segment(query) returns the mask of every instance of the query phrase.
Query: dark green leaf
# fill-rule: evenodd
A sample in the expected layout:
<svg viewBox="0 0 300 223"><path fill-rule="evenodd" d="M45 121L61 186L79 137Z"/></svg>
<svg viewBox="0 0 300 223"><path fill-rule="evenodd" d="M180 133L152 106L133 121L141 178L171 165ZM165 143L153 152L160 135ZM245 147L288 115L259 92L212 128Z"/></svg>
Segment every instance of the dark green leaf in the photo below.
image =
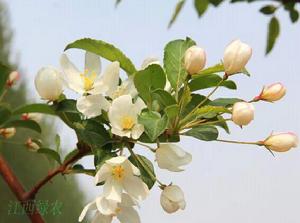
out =
<svg viewBox="0 0 300 223"><path fill-rule="evenodd" d="M75 149L70 152L65 156L64 161L65 162L69 160L78 153L79 150L77 148Z"/></svg>
<svg viewBox="0 0 300 223"><path fill-rule="evenodd" d="M30 129L39 133L41 133L42 130L41 129L40 125L36 122L32 120L13 120L9 122L7 122L4 126L5 128L12 127L21 128L25 128Z"/></svg>
<svg viewBox="0 0 300 223"><path fill-rule="evenodd" d="M145 156L139 155L131 155L129 158L130 162L137 167L140 171L141 175L141 179L142 179L144 183L146 183L149 189L151 189L155 183L155 180L152 178L156 176L154 170L154 168L152 162L148 160ZM152 176L147 172L150 171ZM145 169L146 167L147 169L147 170Z"/></svg>
<svg viewBox="0 0 300 223"><path fill-rule="evenodd" d="M51 149L47 148L41 148L37 150L38 153L46 155L47 157L56 161L60 164L61 164L61 162L60 155L55 151Z"/></svg>
<svg viewBox="0 0 300 223"><path fill-rule="evenodd" d="M11 111L6 107L4 106L0 106L0 125L4 123L9 119L11 115Z"/></svg>
<svg viewBox="0 0 300 223"><path fill-rule="evenodd" d="M46 104L30 104L28 105L27 105L20 107L14 111L13 112L14 115L18 114L29 113L40 113L52 115L55 115L55 113L54 109L50 106Z"/></svg>
<svg viewBox="0 0 300 223"><path fill-rule="evenodd" d="M184 135L189 136L191 136L200 140L207 141L212 141L217 139L218 137L218 131L216 127L212 126L199 126L194 128L193 128L188 131L184 133Z"/></svg>
<svg viewBox="0 0 300 223"><path fill-rule="evenodd" d="M215 120L215 121L219 120L221 122L216 123L215 125L220 127L224 129L229 135L230 133L230 131L228 126L227 123L222 116L217 116L217 118L215 119L210 121L214 121Z"/></svg>
<svg viewBox="0 0 300 223"><path fill-rule="evenodd" d="M138 119L139 123L144 125L145 131L148 136L153 143L157 138L157 137L163 133L166 128L168 124L168 119L167 115L164 115L162 118L161 116L158 112L150 111L146 111L139 115Z"/></svg>
<svg viewBox="0 0 300 223"><path fill-rule="evenodd" d="M96 168L96 170L99 170L102 165L103 165L105 161L116 156L116 154L106 150L102 148L100 149L98 149L94 151L94 164Z"/></svg>
<svg viewBox="0 0 300 223"><path fill-rule="evenodd" d="M188 114L206 98L205 96L197 94L193 94L190 96L192 96L191 100L186 106L183 110L181 116L181 118L183 118ZM203 105L205 105L211 101L209 100L207 100L205 104Z"/></svg>
<svg viewBox="0 0 300 223"><path fill-rule="evenodd" d="M53 105L54 109L58 112L62 112L75 113L79 113L79 111L77 109L76 104L76 100L70 99L65 99L61 101L55 105Z"/></svg>
<svg viewBox="0 0 300 223"><path fill-rule="evenodd" d="M136 68L128 57L126 57L124 53L114 46L110 44L100 40L96 40L88 38L84 38L76 41L66 46L65 50L67 50L73 48L82 49L93 53L113 62L115 61L119 61L121 68L125 70L129 75L131 75L136 72Z"/></svg>
<svg viewBox="0 0 300 223"><path fill-rule="evenodd" d="M2 94L6 86L6 82L9 75L11 71L8 67L0 63L0 95Z"/></svg>
<svg viewBox="0 0 300 223"><path fill-rule="evenodd" d="M216 7L220 4L221 4L223 0L209 0L210 3Z"/></svg>
<svg viewBox="0 0 300 223"><path fill-rule="evenodd" d="M267 5L263 7L260 9L261 14L262 13L268 15L273 14L276 10L278 8L273 5Z"/></svg>
<svg viewBox="0 0 300 223"><path fill-rule="evenodd" d="M278 20L274 15L270 21L268 27L268 36L267 41L266 54L267 54L272 50L277 39L279 35L280 31L280 25Z"/></svg>
<svg viewBox="0 0 300 223"><path fill-rule="evenodd" d="M174 105L172 105L165 108L165 114L167 115L168 119L168 124L169 128L171 128L175 127L174 125L176 120L179 115L180 109L178 105L176 104Z"/></svg>
<svg viewBox="0 0 300 223"><path fill-rule="evenodd" d="M151 92L157 89L164 89L166 82L166 76L161 66L156 64L152 64L145 69L137 72L134 77L134 83L136 88L140 95L144 100L145 102L152 103Z"/></svg>
<svg viewBox="0 0 300 223"><path fill-rule="evenodd" d="M215 74L209 74L207 75L202 75L192 80L189 84L190 90L193 91L200 90L217 86L222 79L221 77ZM237 87L235 83L234 82L230 80L225 80L227 81L223 81L223 83L219 86L227 87L225 88L232 89L237 89Z"/></svg>
<svg viewBox="0 0 300 223"><path fill-rule="evenodd" d="M207 9L209 5L209 1L207 0L195 0L194 3L194 5L198 14L199 18L200 17L204 14Z"/></svg>
<svg viewBox="0 0 300 223"><path fill-rule="evenodd" d="M294 23L298 21L299 17L299 13L296 9L292 9L294 10L291 10L289 14L290 16L291 21Z"/></svg>
<svg viewBox="0 0 300 223"><path fill-rule="evenodd" d="M181 86L187 75L187 73L183 65L183 60L186 50L190 47L196 44L194 41L189 38L186 38L186 40L175 40L168 43L165 48L164 53L164 65L168 79L169 80L171 85L176 92L178 92Z"/></svg>
<svg viewBox="0 0 300 223"><path fill-rule="evenodd" d="M180 140L179 135L177 134L167 135L169 134L164 134L160 135L158 139L160 140L158 141L162 143L166 142L170 142L174 143L175 142L179 142ZM147 143L153 143L149 138L147 135L148 134L143 133L139 139L140 142Z"/></svg>
<svg viewBox="0 0 300 223"><path fill-rule="evenodd" d="M186 0L179 0L176 5L175 9L171 18L168 25L168 28L170 28L175 21L177 17L182 9Z"/></svg>
<svg viewBox="0 0 300 223"><path fill-rule="evenodd" d="M158 89L152 92L152 96L153 100L157 100L161 108L162 109L163 109L168 106L176 104L176 101L170 93L166 91L161 89Z"/></svg>
<svg viewBox="0 0 300 223"><path fill-rule="evenodd" d="M82 165L78 164L77 164L73 166L71 170L71 173L75 173L84 174L91 176L95 176L96 170L94 169L85 169Z"/></svg>

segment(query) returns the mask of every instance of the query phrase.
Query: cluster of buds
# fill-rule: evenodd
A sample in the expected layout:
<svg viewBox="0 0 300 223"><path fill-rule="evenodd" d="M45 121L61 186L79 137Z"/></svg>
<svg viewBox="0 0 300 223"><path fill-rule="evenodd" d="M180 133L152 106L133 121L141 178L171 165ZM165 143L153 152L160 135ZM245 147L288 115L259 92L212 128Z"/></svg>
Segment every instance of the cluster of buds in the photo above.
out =
<svg viewBox="0 0 300 223"><path fill-rule="evenodd" d="M29 151L31 151L35 152L40 149L40 147L39 143L31 138L28 138L26 142L25 141L25 145Z"/></svg>

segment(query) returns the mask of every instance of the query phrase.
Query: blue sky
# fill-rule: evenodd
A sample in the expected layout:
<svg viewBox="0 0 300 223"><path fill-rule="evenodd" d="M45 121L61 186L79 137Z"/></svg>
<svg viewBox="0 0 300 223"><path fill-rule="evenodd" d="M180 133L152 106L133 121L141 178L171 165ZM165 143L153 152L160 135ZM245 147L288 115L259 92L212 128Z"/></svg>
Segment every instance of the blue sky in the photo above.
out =
<svg viewBox="0 0 300 223"><path fill-rule="evenodd" d="M299 41L300 33L299 24L291 25L287 13L278 12L282 26L282 31L274 50L268 57L264 56L268 18L257 12L261 4L242 4L228 5L215 9L211 8L203 18L198 19L190 0L186 5L178 20L169 31L166 27L176 1L148 0L124 0L116 10L113 0L97 0L63 0L42 1L32 0L6 0L11 16L10 20L14 31L14 49L20 60L32 101L39 101L34 89L33 80L38 69L46 65L58 66L59 58L66 44L83 37L89 37L113 43L125 52L138 67L146 56L156 56L162 59L164 45L171 40L188 36L193 39L206 50L208 59L207 64L212 65L218 62L222 57L225 45L237 37L253 46L253 56L248 65L252 78L240 75L232 78L238 83L238 91L220 90L216 96L229 96L249 99L258 94L263 85L280 81L288 87L287 96L280 102L273 104L266 103L256 104L256 117L253 123L242 130L232 125L232 136L221 132L221 138L243 140L257 140L265 138L272 131L286 131L291 130L300 133L299 104L299 69L300 48ZM187 167L185 172L175 174L157 170L158 174L163 181L176 183L182 187L185 192L187 204L186 210L172 215L164 214L159 205L160 189L155 189L148 199L140 205L141 218L144 223L156 222L225 223L263 223L267 222L278 223L286 222L299 223L300 185L300 151L296 149L284 154L277 154L275 159L266 151L256 147L215 143L207 143L184 137L181 146L193 154L193 163ZM92 178L80 175L78 179L82 185L88 200L101 192L100 188L94 188ZM76 144L67 128L59 128L65 147L70 148ZM71 50L68 53L79 67L83 64L83 52ZM89 167L92 161L86 158L82 163Z"/></svg>

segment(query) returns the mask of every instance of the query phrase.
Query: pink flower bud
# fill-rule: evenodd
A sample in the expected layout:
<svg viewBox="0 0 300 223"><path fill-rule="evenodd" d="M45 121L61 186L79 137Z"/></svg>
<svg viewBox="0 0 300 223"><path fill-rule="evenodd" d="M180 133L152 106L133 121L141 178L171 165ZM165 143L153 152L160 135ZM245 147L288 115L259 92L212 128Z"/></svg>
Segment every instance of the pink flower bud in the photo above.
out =
<svg viewBox="0 0 300 223"><path fill-rule="evenodd" d="M32 120L38 122L40 122L42 118L42 114L38 113L24 113L21 115L21 119L24 120Z"/></svg>
<svg viewBox="0 0 300 223"><path fill-rule="evenodd" d="M232 114L232 119L234 123L240 126L247 125L254 119L254 107L251 103L243 102L236 102L233 107Z"/></svg>
<svg viewBox="0 0 300 223"><path fill-rule="evenodd" d="M267 139L263 141L263 144L269 149L278 152L285 152L293 148L298 146L298 137L294 133L289 132L285 133L271 134Z"/></svg>
<svg viewBox="0 0 300 223"><path fill-rule="evenodd" d="M190 75L195 74L202 70L204 68L206 61L206 55L205 51L201 48L196 46L192 46L186 50L184 60L184 64L185 68Z"/></svg>
<svg viewBox="0 0 300 223"><path fill-rule="evenodd" d="M13 128L6 128L0 129L0 135L1 135L6 139L10 138L14 136L16 132L16 129L12 127Z"/></svg>
<svg viewBox="0 0 300 223"><path fill-rule="evenodd" d="M6 84L8 87L12 87L20 77L18 72L16 71L14 71L10 73L8 78L6 82Z"/></svg>
<svg viewBox="0 0 300 223"><path fill-rule="evenodd" d="M239 40L235 40L228 45L225 50L223 59L224 67L226 74L229 75L236 73L241 72L249 60L252 54L252 48L248 45L244 43Z"/></svg>
<svg viewBox="0 0 300 223"><path fill-rule="evenodd" d="M275 83L273 84L268 86L263 88L263 89L260 95L255 98L255 99L260 100L262 100L271 102L279 100L286 94L286 88L282 85L284 84L279 83Z"/></svg>
<svg viewBox="0 0 300 223"><path fill-rule="evenodd" d="M41 147L39 145L30 138L29 137L25 143L26 147L31 151L36 151Z"/></svg>

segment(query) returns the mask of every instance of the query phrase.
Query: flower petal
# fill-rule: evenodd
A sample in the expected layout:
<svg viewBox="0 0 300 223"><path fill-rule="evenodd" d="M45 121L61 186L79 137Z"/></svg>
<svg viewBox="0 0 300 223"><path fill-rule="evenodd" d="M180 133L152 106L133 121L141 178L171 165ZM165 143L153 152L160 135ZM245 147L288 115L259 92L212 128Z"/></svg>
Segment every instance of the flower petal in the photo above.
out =
<svg viewBox="0 0 300 223"><path fill-rule="evenodd" d="M86 51L85 58L85 69L88 73L90 76L93 72L94 73L97 75L99 75L101 71L101 64L100 57L97 55L93 53Z"/></svg>
<svg viewBox="0 0 300 223"><path fill-rule="evenodd" d="M109 165L105 163L104 163L96 174L95 177L95 184L97 184L104 181L111 175L112 171L112 167Z"/></svg>
<svg viewBox="0 0 300 223"><path fill-rule="evenodd" d="M80 72L73 64L68 58L66 54L62 54L60 61L60 64L63 71L67 78L67 84L69 88L79 93L84 93L84 84L82 79L80 75Z"/></svg>
<svg viewBox="0 0 300 223"><path fill-rule="evenodd" d="M97 198L96 201L97 208L101 214L106 215L110 215L115 214L115 212L118 206L118 203L116 201L110 200L107 199L101 196Z"/></svg>
<svg viewBox="0 0 300 223"><path fill-rule="evenodd" d="M80 222L83 220L88 210L93 210L97 209L95 201L88 203L84 208L81 213L78 220Z"/></svg>
<svg viewBox="0 0 300 223"><path fill-rule="evenodd" d="M135 176L128 176L124 178L123 183L124 190L127 191L128 194L134 198L138 200L144 200L147 196L149 192L149 190L147 186L139 177Z"/></svg>
<svg viewBox="0 0 300 223"><path fill-rule="evenodd" d="M112 97L114 92L115 92L119 84L119 78L120 66L119 62L115 61L108 65L105 70L102 77L102 81L106 87L107 85L108 87L108 89L106 93L108 96Z"/></svg>
<svg viewBox="0 0 300 223"><path fill-rule="evenodd" d="M125 206L123 207L127 207L138 206L138 202L132 198L132 197L125 193L122 193L122 200L120 205Z"/></svg>
<svg viewBox="0 0 300 223"><path fill-rule="evenodd" d="M110 104L107 100L103 95L97 94L99 95L93 95L83 96L78 99L76 105L78 110L88 118L96 117L97 116L101 115L102 111L102 110L107 111L109 110Z"/></svg>
<svg viewBox="0 0 300 223"><path fill-rule="evenodd" d="M98 212L97 212L94 217L91 223L111 223L113 218L113 216L108 215L104 215Z"/></svg>
<svg viewBox="0 0 300 223"><path fill-rule="evenodd" d="M110 199L119 202L121 202L122 186L120 183L113 178L111 177L107 179L104 185L103 190L104 197L107 199Z"/></svg>
<svg viewBox="0 0 300 223"><path fill-rule="evenodd" d="M137 139L141 136L144 131L144 126L141 124L138 124L134 125L134 126L131 133L133 139Z"/></svg>
<svg viewBox="0 0 300 223"><path fill-rule="evenodd" d="M137 212L134 208L130 207L121 207L121 211L117 214L117 218L118 218L120 222L125 223L140 223L140 218Z"/></svg>
<svg viewBox="0 0 300 223"><path fill-rule="evenodd" d="M122 165L127 159L127 157L123 156L116 156L118 157L114 157L110 159L105 161L106 163L113 166L118 165Z"/></svg>

